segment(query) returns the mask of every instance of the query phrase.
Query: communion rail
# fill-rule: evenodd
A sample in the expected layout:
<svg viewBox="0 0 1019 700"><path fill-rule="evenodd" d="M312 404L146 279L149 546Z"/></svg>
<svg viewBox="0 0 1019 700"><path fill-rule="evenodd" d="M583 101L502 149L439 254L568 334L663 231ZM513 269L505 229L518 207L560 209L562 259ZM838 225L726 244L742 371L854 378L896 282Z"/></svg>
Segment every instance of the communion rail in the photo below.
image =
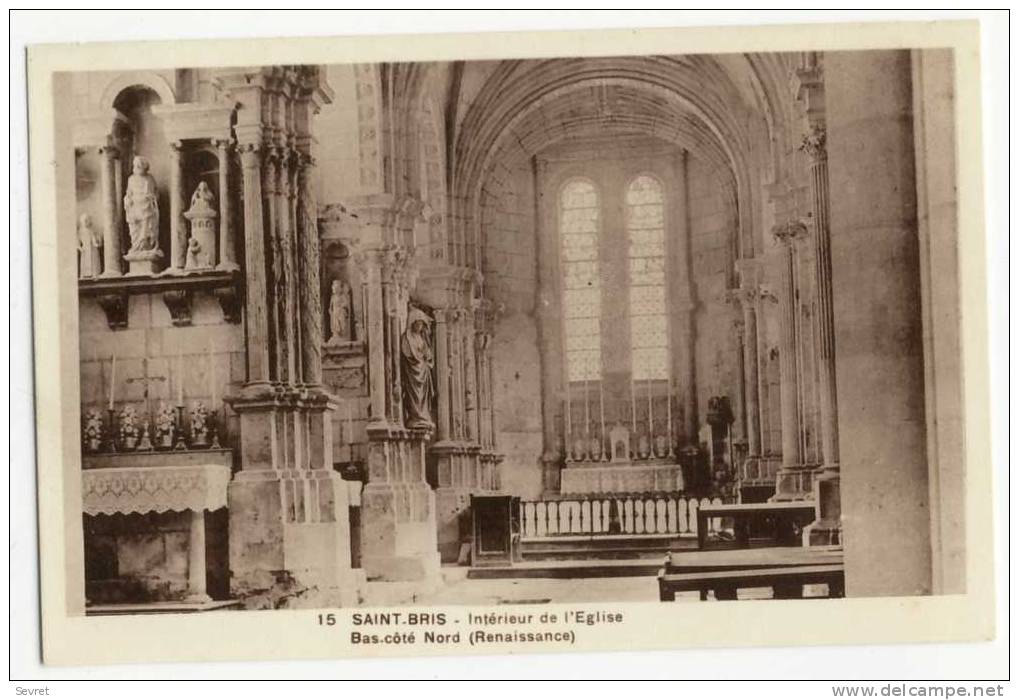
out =
<svg viewBox="0 0 1019 700"><path fill-rule="evenodd" d="M562 536L627 536L672 535L678 537L697 537L697 513L701 506L723 504L722 498L699 498L678 493L649 493L554 497L535 501L521 501L519 517L521 540ZM722 530L721 519L710 519L708 523L709 532Z"/></svg>

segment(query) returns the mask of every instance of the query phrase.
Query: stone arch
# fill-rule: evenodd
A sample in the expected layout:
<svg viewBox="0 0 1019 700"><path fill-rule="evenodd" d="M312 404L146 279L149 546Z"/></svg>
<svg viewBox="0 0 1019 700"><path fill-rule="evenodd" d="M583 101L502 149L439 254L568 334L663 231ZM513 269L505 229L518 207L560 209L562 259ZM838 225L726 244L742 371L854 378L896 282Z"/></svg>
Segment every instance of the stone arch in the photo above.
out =
<svg viewBox="0 0 1019 700"><path fill-rule="evenodd" d="M113 109L117 99L124 91L133 88L146 88L156 93L163 105L176 104L176 95L171 85L160 75L151 71L137 71L118 74L104 89L99 105L101 109Z"/></svg>
<svg viewBox="0 0 1019 700"><path fill-rule="evenodd" d="M587 59L583 62L507 62L494 72L465 119L455 152L460 156L454 176L453 202L464 210L453 215L455 225L477 227L479 191L490 163L499 153L501 143L525 156L534 153L536 147L517 134L514 128L530 115L546 110L552 102L571 93L581 93L608 85L624 86L669 108L641 114L622 114L614 119L621 128L667 139L697 154L709 153L712 160L725 161L733 182L730 198L735 204L739 225L739 248L744 255L752 255L759 222L754 221L756 167L745 155L749 153L748 110L734 89L726 89L725 73L716 65L711 86L703 84L704 59L681 57L675 59L655 58ZM691 115L686 121L670 119L669 112ZM480 232L465 232L454 234L468 240Z"/></svg>

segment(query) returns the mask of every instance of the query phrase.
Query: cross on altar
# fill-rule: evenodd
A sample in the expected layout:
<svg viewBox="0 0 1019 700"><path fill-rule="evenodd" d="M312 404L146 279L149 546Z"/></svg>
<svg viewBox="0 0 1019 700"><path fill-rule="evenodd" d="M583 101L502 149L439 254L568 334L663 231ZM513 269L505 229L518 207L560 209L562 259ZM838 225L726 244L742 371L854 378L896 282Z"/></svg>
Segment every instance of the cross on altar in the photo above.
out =
<svg viewBox="0 0 1019 700"><path fill-rule="evenodd" d="M149 389L152 382L163 382L167 381L167 377L161 376L150 376L148 368L148 357L142 357L142 375L128 378L124 381L128 384L140 383L143 387L143 398L145 403L146 411L151 418L151 407L149 402L150 396Z"/></svg>

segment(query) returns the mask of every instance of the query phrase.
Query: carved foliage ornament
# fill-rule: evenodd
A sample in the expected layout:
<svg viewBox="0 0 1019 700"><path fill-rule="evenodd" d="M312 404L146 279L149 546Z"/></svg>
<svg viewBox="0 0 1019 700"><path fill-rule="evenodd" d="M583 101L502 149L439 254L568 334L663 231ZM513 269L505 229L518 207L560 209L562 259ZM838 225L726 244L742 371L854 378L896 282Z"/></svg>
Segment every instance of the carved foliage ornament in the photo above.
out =
<svg viewBox="0 0 1019 700"><path fill-rule="evenodd" d="M773 227L772 232L773 236L781 243L792 243L799 238L806 237L808 233L806 225L802 221L793 220Z"/></svg>
<svg viewBox="0 0 1019 700"><path fill-rule="evenodd" d="M799 148L815 161L826 157L826 131L825 127L819 125L815 125L805 134Z"/></svg>

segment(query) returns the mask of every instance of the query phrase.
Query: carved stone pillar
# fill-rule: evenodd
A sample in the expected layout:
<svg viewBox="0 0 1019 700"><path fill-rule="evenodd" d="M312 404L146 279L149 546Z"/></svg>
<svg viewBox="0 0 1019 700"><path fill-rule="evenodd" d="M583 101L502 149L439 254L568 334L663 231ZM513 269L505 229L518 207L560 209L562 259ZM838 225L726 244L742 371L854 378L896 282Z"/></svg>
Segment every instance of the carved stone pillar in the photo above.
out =
<svg viewBox="0 0 1019 700"><path fill-rule="evenodd" d="M288 381L287 366L288 358L285 337L286 296L285 291L285 260L278 216L278 168L279 152L275 147L265 146L262 174L266 229L265 234L268 250L269 272L268 281L269 323L271 342L271 377L277 381Z"/></svg>
<svg viewBox="0 0 1019 700"><path fill-rule="evenodd" d="M301 314L301 366L304 384L311 386L320 386L322 382L322 343L323 337L322 320L323 316L321 294L321 258L317 218L317 204L314 198L313 178L314 174L314 160L305 156L300 163L297 184L297 234L300 265L300 281L299 285Z"/></svg>
<svg viewBox="0 0 1019 700"><path fill-rule="evenodd" d="M463 358L464 391L465 437L468 441L479 442L478 419L478 398L475 333L474 314L473 310L465 310L462 329L461 343Z"/></svg>
<svg viewBox="0 0 1019 700"><path fill-rule="evenodd" d="M270 381L268 285L266 275L266 256L269 252L266 247L263 227L260 148L257 144L247 143L240 146L244 195L245 277L245 321L247 360L247 383L266 383Z"/></svg>
<svg viewBox="0 0 1019 700"><path fill-rule="evenodd" d="M101 187L103 202L103 268L102 277L118 277L122 275L121 251L122 235L118 210L123 207L116 184L116 170L118 166L119 152L115 147L108 145L99 148L101 176Z"/></svg>
<svg viewBox="0 0 1019 700"><path fill-rule="evenodd" d="M227 139L219 139L214 142L217 149L219 164L219 190L220 220L219 259L217 269L231 271L239 269L235 256L236 244L235 246L232 216L232 198L230 190L230 183L231 159L230 155L231 145Z"/></svg>
<svg viewBox="0 0 1019 700"><path fill-rule="evenodd" d="M793 260L795 240L806 235L806 227L796 220L774 227L773 234L779 242L779 248L776 254L777 294L779 310L780 345L779 349L782 467L776 475L776 492L773 501L806 499L810 490L809 475L804 470L800 426L798 353L796 333L796 316L798 308L794 279Z"/></svg>
<svg viewBox="0 0 1019 700"><path fill-rule="evenodd" d="M170 272L177 273L184 270L186 260L187 242L187 225L183 216L185 208L184 197L182 150L182 142L176 141L170 144L170 179L169 190L170 212Z"/></svg>
<svg viewBox="0 0 1019 700"><path fill-rule="evenodd" d="M239 395L227 398L240 417L241 468L229 485L231 589L240 596L253 589L277 595L281 579L297 581L282 595L292 595L293 588L315 587L343 606L356 601L357 577L351 569L348 484L332 468L331 397L319 388L320 373L314 361L296 361L298 345L314 352L321 344L320 314L296 315L298 269L303 276L302 305L319 307L317 215L309 173L302 192L280 182L278 151L267 138L288 142L310 132L310 112L289 111L293 118L281 122L279 115L291 94L276 90L279 82L300 78L307 90L326 97L329 89L318 81L317 69L276 67L228 70L216 77L220 87L241 105L235 126L242 164L245 250L247 380ZM221 164L221 203L229 198L229 184L222 179L229 162L225 144L218 144ZM297 228L293 211L302 211L302 225Z"/></svg>

